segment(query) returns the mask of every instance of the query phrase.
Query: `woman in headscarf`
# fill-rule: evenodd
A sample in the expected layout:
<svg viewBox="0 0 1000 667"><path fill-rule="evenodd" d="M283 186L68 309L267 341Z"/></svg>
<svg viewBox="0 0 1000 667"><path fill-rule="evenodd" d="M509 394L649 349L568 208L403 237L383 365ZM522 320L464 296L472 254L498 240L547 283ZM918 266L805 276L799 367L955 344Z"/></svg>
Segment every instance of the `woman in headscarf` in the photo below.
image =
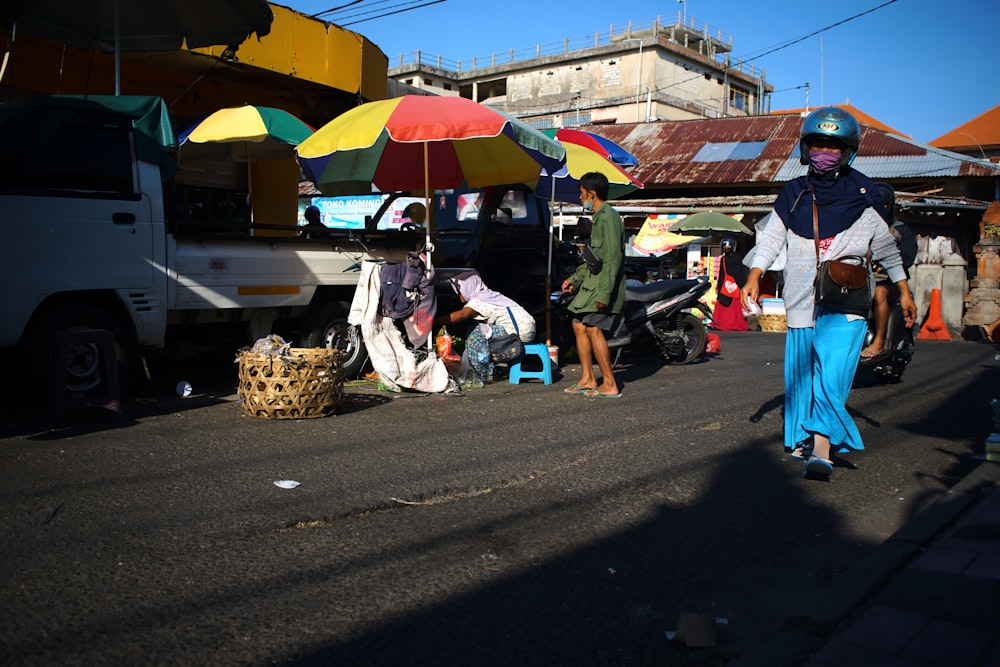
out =
<svg viewBox="0 0 1000 667"><path fill-rule="evenodd" d="M749 327L739 296L741 288L745 284L747 276L747 269L735 254L737 243L734 236L726 236L721 241L722 254L720 255L716 286L717 292L717 304L713 312L713 326L720 331L747 331Z"/></svg>
<svg viewBox="0 0 1000 667"><path fill-rule="evenodd" d="M908 327L912 325L916 311L896 244L878 210L882 203L876 186L868 177L849 167L860 146L860 126L852 115L832 106L814 110L803 122L800 141L800 162L809 167L807 174L791 181L779 192L771 218L762 232L741 298L744 308L758 299L760 277L784 247L786 252L784 301L787 325L785 363L784 447L794 458L805 459L805 477L827 479L833 472L831 453L865 449L859 432L846 406L868 324L863 316L843 314L815 304L814 282L818 261L853 256L869 256L880 263L897 286Z"/></svg>
<svg viewBox="0 0 1000 667"><path fill-rule="evenodd" d="M489 339L516 332L523 343L527 344L533 341L537 325L531 314L513 300L487 287L477 272L468 271L460 274L450 279L451 286L458 295L463 305L461 309L435 318L434 327L447 326L470 320L479 322L465 338L465 348L469 363L479 381L484 384L493 380L493 363L490 356Z"/></svg>

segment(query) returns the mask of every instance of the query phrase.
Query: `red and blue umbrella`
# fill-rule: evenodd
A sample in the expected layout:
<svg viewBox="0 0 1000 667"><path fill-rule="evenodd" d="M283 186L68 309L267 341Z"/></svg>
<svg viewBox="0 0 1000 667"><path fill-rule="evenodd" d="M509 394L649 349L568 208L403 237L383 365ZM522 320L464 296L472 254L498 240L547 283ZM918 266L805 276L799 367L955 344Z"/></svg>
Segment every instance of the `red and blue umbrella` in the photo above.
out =
<svg viewBox="0 0 1000 667"><path fill-rule="evenodd" d="M558 140L566 150L566 163L553 173L543 171L535 189L535 195L541 198L570 203L579 203L579 179L588 172L599 172L607 177L609 185L608 199L620 198L643 187L642 183L608 158L603 152L597 152L582 145Z"/></svg>
<svg viewBox="0 0 1000 667"><path fill-rule="evenodd" d="M542 130L543 133L558 140L564 144L570 143L582 146L602 155L616 164L625 167L634 167L639 165L637 157L615 142L597 134L572 128L558 128Z"/></svg>

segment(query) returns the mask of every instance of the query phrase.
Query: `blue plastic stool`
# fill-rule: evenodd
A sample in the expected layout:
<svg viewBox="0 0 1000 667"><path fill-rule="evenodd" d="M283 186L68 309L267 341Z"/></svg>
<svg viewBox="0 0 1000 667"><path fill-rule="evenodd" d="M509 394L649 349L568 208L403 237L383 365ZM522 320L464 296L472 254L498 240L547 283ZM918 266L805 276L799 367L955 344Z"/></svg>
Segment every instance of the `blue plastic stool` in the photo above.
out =
<svg viewBox="0 0 1000 667"><path fill-rule="evenodd" d="M540 358L542 369L539 371L528 371L522 370L522 363L525 359L511 366L509 370L509 384L519 384L522 379L542 379L545 385L552 384L552 362L549 356L547 346L543 344L528 344L524 346L525 350L524 358L532 354Z"/></svg>

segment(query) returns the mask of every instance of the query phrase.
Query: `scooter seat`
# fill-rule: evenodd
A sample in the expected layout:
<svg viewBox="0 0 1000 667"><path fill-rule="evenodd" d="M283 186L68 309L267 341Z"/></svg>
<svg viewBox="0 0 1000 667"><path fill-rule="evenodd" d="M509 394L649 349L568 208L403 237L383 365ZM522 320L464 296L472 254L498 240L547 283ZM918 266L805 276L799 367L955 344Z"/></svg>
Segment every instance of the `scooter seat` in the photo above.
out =
<svg viewBox="0 0 1000 667"><path fill-rule="evenodd" d="M645 303L652 303L674 295L686 292L699 281L686 279L671 279L656 281L635 287L626 287L625 301Z"/></svg>

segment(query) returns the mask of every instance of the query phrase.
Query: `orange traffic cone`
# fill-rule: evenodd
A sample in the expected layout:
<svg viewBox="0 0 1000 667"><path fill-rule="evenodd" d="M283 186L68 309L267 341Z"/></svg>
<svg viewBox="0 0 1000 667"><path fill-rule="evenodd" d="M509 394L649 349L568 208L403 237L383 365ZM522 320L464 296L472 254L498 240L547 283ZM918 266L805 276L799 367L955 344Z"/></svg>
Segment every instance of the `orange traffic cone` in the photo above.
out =
<svg viewBox="0 0 1000 667"><path fill-rule="evenodd" d="M927 318L916 337L921 340L951 340L952 336L943 319L941 313L941 289L933 289L931 293L931 299L930 306Z"/></svg>

